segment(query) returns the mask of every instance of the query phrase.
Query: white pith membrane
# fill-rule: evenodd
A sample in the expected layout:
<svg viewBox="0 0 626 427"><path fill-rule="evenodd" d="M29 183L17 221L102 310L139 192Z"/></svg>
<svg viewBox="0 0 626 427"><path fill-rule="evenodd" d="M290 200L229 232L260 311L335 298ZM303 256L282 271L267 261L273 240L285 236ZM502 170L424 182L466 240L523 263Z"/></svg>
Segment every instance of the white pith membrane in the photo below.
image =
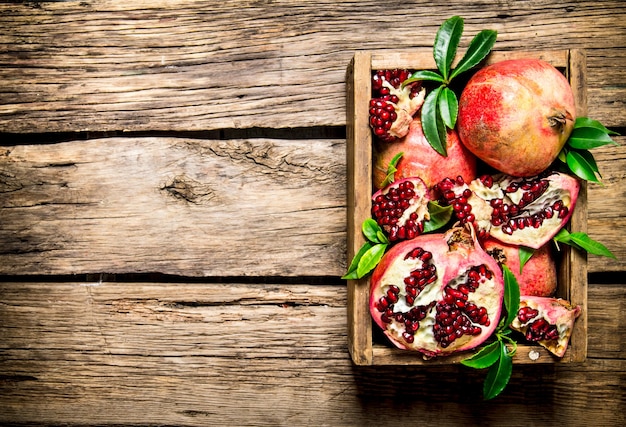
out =
<svg viewBox="0 0 626 427"><path fill-rule="evenodd" d="M581 310L579 306L572 307L568 301L559 298L527 296L521 296L520 309L527 307L537 310L539 314L523 323L517 316L511 324L511 329L525 334L532 323L541 318L547 320L549 324L556 326L559 337L557 340L542 340L536 341L542 346L558 357L562 357L567 349L572 332L575 320L580 314Z"/></svg>
<svg viewBox="0 0 626 427"><path fill-rule="evenodd" d="M492 187L485 186L479 177L468 184L457 185L453 190L459 197L467 187L474 193L468 200L478 229L505 243L528 246L537 249L553 237L568 220L573 210L578 192L579 185L575 178L568 175L557 173L553 173L544 177L519 178L501 174L494 175ZM492 214L494 209L489 202L494 199L502 199L503 204L519 206L520 202L527 191L522 190L521 185L517 191L511 192L504 191L512 184L519 184L531 181L547 181L547 189L538 197L521 207L517 213L510 217L516 220L541 216L541 221L538 227L529 223L537 224L537 221L529 220L527 224L521 226L515 225L515 230L507 232L508 221L500 225L495 225L492 221ZM547 206L553 208L555 203L560 200L568 213L560 218L559 210L553 209L551 216L544 213Z"/></svg>
<svg viewBox="0 0 626 427"><path fill-rule="evenodd" d="M490 258L486 260L487 264L482 263L485 254L481 249L455 248L449 249L443 238L441 244L421 246L419 242L406 241L407 246L406 255L416 248L420 248L432 254L432 260L424 262L422 259L403 256L395 259L391 265L387 266L384 272L376 282L382 284L372 291L371 299L375 302L385 295L391 287L399 288L399 298L393 305L393 313L408 313L413 307L428 306L426 317L419 321L419 328L414 332L412 342L405 339L403 335L407 329L405 323L392 318L390 322L381 321L381 311L373 306L373 314L378 315L377 323L383 328L384 332L397 347L421 351L426 357L448 354L457 351L472 349L481 344L494 330L499 320L503 295L502 278L496 263ZM444 290L447 284L456 289L459 285L467 281L468 273L473 268L481 265L493 274L489 280L482 275L475 290L469 292L467 302L486 309L490 324L486 326L473 321L462 311L460 315L468 319L471 326L480 328L480 333L476 335L464 334L454 340L444 349L436 339L433 327L438 305L444 302ZM421 269L428 264L435 264L437 271L436 280L419 291L412 304L407 303L407 288L404 281L415 270ZM496 288L499 280L500 288ZM480 254L473 251L481 250Z"/></svg>
<svg viewBox="0 0 626 427"><path fill-rule="evenodd" d="M410 97L411 91L411 86L408 85L403 88L396 88L391 84L385 80L382 84L385 87L389 89L391 95L394 95L398 97L398 103L389 102L395 106L397 117L388 131L389 134L395 137L400 138L406 136L409 130L409 127L414 115L419 111L425 99L426 90L423 88L419 91L417 95L412 98Z"/></svg>
<svg viewBox="0 0 626 427"><path fill-rule="evenodd" d="M429 199L426 196L427 193L420 188L417 192L418 196L417 198L410 199L409 203L410 207L406 209L400 217L398 221L399 223L403 223L407 221L410 217L412 213L416 213L420 222L426 220L430 218L427 204ZM424 185L424 189L426 188Z"/></svg>

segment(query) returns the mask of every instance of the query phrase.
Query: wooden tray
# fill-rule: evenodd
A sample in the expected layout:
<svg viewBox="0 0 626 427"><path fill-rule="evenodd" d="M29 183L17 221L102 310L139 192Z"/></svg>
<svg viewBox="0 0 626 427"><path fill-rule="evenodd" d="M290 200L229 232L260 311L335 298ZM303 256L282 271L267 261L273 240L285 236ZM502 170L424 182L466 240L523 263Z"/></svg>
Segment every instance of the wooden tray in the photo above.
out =
<svg viewBox="0 0 626 427"><path fill-rule="evenodd" d="M361 231L361 223L370 216L372 188L372 135L368 122L368 105L371 94L371 70L394 68L406 68L411 70L436 69L431 49L412 51L356 52L347 70L347 139L348 231L347 254L349 263L365 241ZM353 362L358 365L420 365L457 363L470 355L465 353L428 360L424 360L419 353L397 349L382 336L374 335L374 329L369 310L369 276L359 280L348 280L348 333L349 349ZM568 349L563 358L557 358L539 345L519 344L513 363L525 364L583 362L587 352L587 259L585 254L562 245L558 282L557 296L568 300L582 309L581 314L576 321ZM562 71L569 80L574 93L578 117L587 115L586 89L586 57L582 50L558 50L554 51L515 52L493 52L483 61L487 64L506 59L528 57L543 59ZM583 181L575 210L568 225L572 231L587 232L587 188Z"/></svg>

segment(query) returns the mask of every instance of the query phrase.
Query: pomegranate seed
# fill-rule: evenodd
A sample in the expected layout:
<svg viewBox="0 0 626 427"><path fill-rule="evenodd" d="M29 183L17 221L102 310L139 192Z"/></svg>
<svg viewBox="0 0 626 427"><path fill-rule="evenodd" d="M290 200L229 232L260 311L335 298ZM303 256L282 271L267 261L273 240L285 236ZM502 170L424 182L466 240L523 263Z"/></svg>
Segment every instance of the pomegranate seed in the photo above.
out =
<svg viewBox="0 0 626 427"><path fill-rule="evenodd" d="M383 312L388 308L389 304L389 303L386 297L384 296L382 296L378 301L377 306L376 306L379 312Z"/></svg>

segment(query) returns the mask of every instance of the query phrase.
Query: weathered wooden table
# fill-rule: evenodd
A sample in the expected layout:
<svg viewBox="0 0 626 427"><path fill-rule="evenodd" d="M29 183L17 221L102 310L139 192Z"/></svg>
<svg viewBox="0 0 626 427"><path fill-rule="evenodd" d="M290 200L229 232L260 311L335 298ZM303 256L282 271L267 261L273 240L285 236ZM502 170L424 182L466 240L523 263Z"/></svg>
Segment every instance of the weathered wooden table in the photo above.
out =
<svg viewBox="0 0 626 427"><path fill-rule="evenodd" d="M588 72L588 115L623 134L626 130L626 9L622 1L525 2L511 1L446 2L152 1L85 1L77 2L3 2L0 6L0 351L0 423L38 425L421 425L624 425L626 372L626 312L625 137L614 138L621 144L596 150L605 185L590 185L588 232L615 252L619 260L589 256L588 357L583 364L516 366L509 386L495 401L481 401L482 373L459 367L353 367L346 341L346 285L339 278L346 270L346 227L345 70L355 51L430 48L437 28L447 18L458 13L467 20L462 49L480 28L498 29L497 50L586 49Z"/></svg>

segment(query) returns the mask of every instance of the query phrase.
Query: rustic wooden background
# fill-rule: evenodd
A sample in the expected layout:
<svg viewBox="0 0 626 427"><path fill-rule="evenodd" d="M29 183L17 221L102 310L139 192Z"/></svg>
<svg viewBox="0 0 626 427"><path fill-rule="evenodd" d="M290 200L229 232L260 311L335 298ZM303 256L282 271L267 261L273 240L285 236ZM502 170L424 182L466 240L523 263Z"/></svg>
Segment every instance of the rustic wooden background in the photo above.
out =
<svg viewBox="0 0 626 427"><path fill-rule="evenodd" d="M584 364L516 367L506 392L492 402L479 398L483 373L460 368L354 367L346 350L346 284L338 278L346 269L345 70L355 50L430 49L439 24L456 13L467 20L463 49L473 34L486 27L498 30L497 50L585 48L588 68L588 115L626 136L626 7L622 1L324 1L86 1L62 2L2 2L0 14L0 424L31 425L397 425L624 425L626 396L626 296L623 273L626 269L626 137L615 137L620 145L595 150L605 185L589 185L589 236L606 244L619 259L589 257L589 350Z"/></svg>

